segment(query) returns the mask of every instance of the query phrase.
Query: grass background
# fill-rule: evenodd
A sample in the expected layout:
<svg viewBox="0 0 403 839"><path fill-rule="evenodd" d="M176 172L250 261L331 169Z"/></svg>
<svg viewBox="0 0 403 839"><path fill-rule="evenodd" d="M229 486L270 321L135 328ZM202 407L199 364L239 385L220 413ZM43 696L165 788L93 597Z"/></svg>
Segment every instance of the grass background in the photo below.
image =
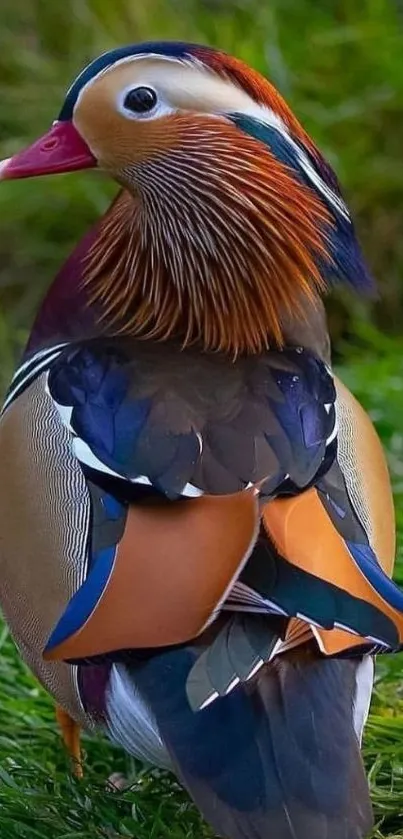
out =
<svg viewBox="0 0 403 839"><path fill-rule="evenodd" d="M369 410L387 450L395 491L399 540L396 576L403 582L403 339L399 337L403 320L403 211L403 0L193 0L62 0L2 0L0 15L0 157L7 157L44 131L57 114L67 86L88 59L120 43L159 37L201 41L228 49L267 74L281 90L337 170L354 213L366 256L380 284L381 299L369 307L340 295L329 303L329 315L340 375ZM102 740L85 738L86 772L83 783L72 779L55 727L52 704L20 662L6 628L0 624L0 834L3 839L115 839L119 837L193 839L208 835L192 805L167 775L148 772ZM0 185L0 393L5 388L41 297L55 271L84 230L105 208L115 188L97 176L82 174ZM403 837L403 725L402 656L379 661L375 694L364 746L377 820L376 837ZM105 780L113 770L128 773L135 779L131 790L118 794L105 791Z"/></svg>

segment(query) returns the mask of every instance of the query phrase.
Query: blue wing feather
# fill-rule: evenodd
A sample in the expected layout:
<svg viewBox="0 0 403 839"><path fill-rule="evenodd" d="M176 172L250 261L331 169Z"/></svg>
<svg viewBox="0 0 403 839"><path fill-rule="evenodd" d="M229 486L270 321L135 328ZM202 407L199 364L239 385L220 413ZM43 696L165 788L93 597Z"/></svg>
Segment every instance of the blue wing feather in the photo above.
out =
<svg viewBox="0 0 403 839"><path fill-rule="evenodd" d="M369 545L361 544L355 544L351 542L346 542L347 546L351 554L360 570L373 587L383 599L398 611L403 612L403 592L399 588L385 573L379 564L374 553Z"/></svg>
<svg viewBox="0 0 403 839"><path fill-rule="evenodd" d="M291 349L270 353L254 361L228 362L223 371L223 398L215 380L211 376L211 363L208 358L182 353L185 373L195 376L186 391L181 381L183 374L171 376L178 364L179 348L166 351L167 370L159 372L159 359L147 357L147 349L138 342L127 348L124 342L110 340L72 346L63 351L49 371L48 386L55 405L71 408L70 425L72 435L85 443L94 456L94 469L105 467L130 482L144 475L154 488L175 500L189 483L214 494L224 494L238 491L252 482L266 479L265 493L274 492L288 476L294 487L305 487L313 480L328 452L328 441L335 428L335 392L332 378L321 361L307 351ZM231 411L225 408L225 388L233 382L229 397L233 403Z"/></svg>
<svg viewBox="0 0 403 839"><path fill-rule="evenodd" d="M43 652L48 653L77 632L87 621L101 598L113 570L117 545L124 528L126 517L126 507L111 494L98 488L89 481L89 486L92 502L92 525L88 547L87 576L83 583L71 599L50 636Z"/></svg>
<svg viewBox="0 0 403 839"><path fill-rule="evenodd" d="M105 588L112 572L116 551L113 546L102 550L93 556L93 566L90 573L83 584L71 599L61 618L52 632L47 642L44 653L51 651L80 629L86 622L96 606Z"/></svg>

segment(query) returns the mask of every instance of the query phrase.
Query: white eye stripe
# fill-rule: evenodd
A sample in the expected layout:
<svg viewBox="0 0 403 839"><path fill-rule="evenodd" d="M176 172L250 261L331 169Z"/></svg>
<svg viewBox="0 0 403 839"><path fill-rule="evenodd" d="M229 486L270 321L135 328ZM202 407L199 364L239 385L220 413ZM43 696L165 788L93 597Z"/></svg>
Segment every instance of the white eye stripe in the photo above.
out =
<svg viewBox="0 0 403 839"><path fill-rule="evenodd" d="M325 182L299 143L291 137L289 130L281 116L277 114L268 106L252 103L251 109L242 109L243 114L248 115L277 131L288 144L295 154L301 168L317 190L321 192L324 197L343 217L346 221L351 223L349 211L343 199L333 191L329 185Z"/></svg>
<svg viewBox="0 0 403 839"><path fill-rule="evenodd" d="M141 59L154 59L182 65L189 63L193 63L190 59L186 60L153 53L138 53L140 54L126 56L117 60L103 68L86 82L79 91L74 106L74 110L75 110L81 99L85 91L95 83L99 78L118 66L135 62ZM84 76L88 68L89 64L76 79L67 91L65 99L67 99L74 87L80 79L80 76ZM125 116L128 114L125 110Z"/></svg>
<svg viewBox="0 0 403 839"><path fill-rule="evenodd" d="M166 60L179 62L179 59L167 58L161 56L161 55L149 53L138 53L140 54L126 56L120 59L117 59L101 69L98 73L94 74L83 86L80 91L80 93L86 88L90 86L100 77L112 69L120 65L130 63L140 59L149 58L159 58ZM87 65L71 84L66 93L66 99L76 86L85 75L90 66L91 65ZM101 58L108 53L104 53L99 57Z"/></svg>

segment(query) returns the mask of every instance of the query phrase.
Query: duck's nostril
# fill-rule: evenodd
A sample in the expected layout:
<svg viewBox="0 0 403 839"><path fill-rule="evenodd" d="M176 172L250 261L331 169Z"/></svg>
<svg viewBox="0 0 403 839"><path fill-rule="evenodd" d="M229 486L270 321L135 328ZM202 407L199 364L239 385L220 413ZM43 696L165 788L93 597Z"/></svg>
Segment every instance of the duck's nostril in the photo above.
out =
<svg viewBox="0 0 403 839"><path fill-rule="evenodd" d="M51 151L56 148L59 144L59 139L57 138L49 138L42 144L41 149L41 150L46 151Z"/></svg>

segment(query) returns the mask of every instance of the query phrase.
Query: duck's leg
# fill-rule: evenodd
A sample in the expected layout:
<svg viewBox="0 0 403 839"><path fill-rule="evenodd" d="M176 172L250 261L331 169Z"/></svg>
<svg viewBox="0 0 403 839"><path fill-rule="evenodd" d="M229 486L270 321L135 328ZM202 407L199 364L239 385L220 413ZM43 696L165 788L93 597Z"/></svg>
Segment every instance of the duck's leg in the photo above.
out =
<svg viewBox="0 0 403 839"><path fill-rule="evenodd" d="M83 771L81 758L80 737L80 727L60 705L56 705L56 717L61 730L64 743L67 750L73 762L73 769L74 775L78 778L83 778Z"/></svg>

